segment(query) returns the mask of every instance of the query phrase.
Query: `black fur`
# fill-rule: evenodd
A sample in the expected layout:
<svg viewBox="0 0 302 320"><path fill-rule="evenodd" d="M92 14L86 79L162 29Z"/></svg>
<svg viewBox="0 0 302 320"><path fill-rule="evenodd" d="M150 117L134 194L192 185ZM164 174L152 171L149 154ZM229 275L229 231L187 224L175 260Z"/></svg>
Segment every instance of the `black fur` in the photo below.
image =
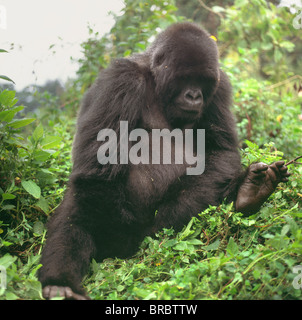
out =
<svg viewBox="0 0 302 320"><path fill-rule="evenodd" d="M115 60L108 69L102 71L99 77L84 99L78 118L77 130L73 150L73 168L65 198L48 224L48 238L42 256L42 267L39 274L39 278L43 286L53 285L70 287L74 292L83 293L80 283L92 257L99 261L108 257L128 257L135 253L140 243L146 235L150 235L164 227L173 227L178 231L195 216L210 205L218 205L225 199L235 202L238 189L244 177L241 167L234 121L229 108L231 101L231 87L227 76L219 69L216 43L207 33L194 24L188 23L174 24L161 34L145 53ZM100 165L97 160L97 151L101 144L97 140L97 133L104 128L112 128L118 133L121 120L129 121L129 131L139 127L149 130L156 128L205 128L206 138L205 173L193 177L186 174L183 166L171 165ZM183 87L192 86L201 86L203 100L198 117L182 110L179 106L184 98L180 96Z"/></svg>

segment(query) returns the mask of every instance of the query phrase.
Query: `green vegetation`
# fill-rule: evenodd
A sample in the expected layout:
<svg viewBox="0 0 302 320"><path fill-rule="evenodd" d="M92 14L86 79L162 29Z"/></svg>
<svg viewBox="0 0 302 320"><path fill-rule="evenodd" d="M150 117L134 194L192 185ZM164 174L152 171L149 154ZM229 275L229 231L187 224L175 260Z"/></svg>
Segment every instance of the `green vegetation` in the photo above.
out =
<svg viewBox="0 0 302 320"><path fill-rule="evenodd" d="M302 155L302 69L301 61L302 33L291 25L294 17L287 8L276 8L273 3L261 0L212 1L212 9L201 5L202 1L190 1L190 6L183 5L184 1L160 0L153 1L127 0L123 15L115 18L116 22L110 33L102 37L94 30L90 30L90 37L82 46L84 58L80 60L77 78L65 84L64 92L58 96L39 89L31 95L35 102L35 108L17 103L25 95L3 86L0 90L0 265L7 269L7 289L0 289L0 299L42 299L41 286L37 279L37 271L40 267L39 260L46 236L45 223L62 199L71 168L71 152L76 112L83 94L95 79L100 68L105 68L112 59L145 50L148 42L159 30L176 21L193 19L198 23L203 16L213 15L208 21L220 21L220 26L205 25L218 39L221 55L222 68L227 72L233 85L234 97L233 111L237 121L242 150L242 162L245 167L254 161L272 162L282 158L287 162ZM298 290L291 284L297 275L292 268L302 264L302 166L292 163L289 167L293 174L288 183L280 185L259 213L247 218L234 211L231 204L211 207L192 220L179 234L170 229L165 229L154 239L146 237L135 257L127 260L107 259L101 263L92 262L90 272L84 280L84 286L92 299L302 299L302 282ZM0 75L1 79L12 82L8 76ZM0 49L0 61L2 54L10 54Z"/></svg>

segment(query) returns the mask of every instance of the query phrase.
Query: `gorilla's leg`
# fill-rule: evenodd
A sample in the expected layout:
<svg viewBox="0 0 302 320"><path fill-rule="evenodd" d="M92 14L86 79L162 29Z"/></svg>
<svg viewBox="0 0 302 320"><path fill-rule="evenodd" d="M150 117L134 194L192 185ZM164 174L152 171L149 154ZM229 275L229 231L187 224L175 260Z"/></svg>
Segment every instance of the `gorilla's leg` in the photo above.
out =
<svg viewBox="0 0 302 320"><path fill-rule="evenodd" d="M255 213L259 210L261 206L274 191L280 182L287 182L290 175L291 174L287 171L287 167L284 165L284 161L278 161L269 165L262 163L256 163L251 165L248 169L245 179L239 188L237 198L235 204L236 210L245 214L248 215Z"/></svg>
<svg viewBox="0 0 302 320"><path fill-rule="evenodd" d="M129 258L138 250L140 242L144 239L144 227L138 224L127 223L120 220L114 225L103 219L103 223L99 221L94 221L96 228L99 232L98 238L94 235L92 240L91 234L96 232L85 232L82 227L78 226L73 222L70 227L66 224L54 229L53 227L49 228L50 233L45 248L44 248L41 262L43 266L40 270L39 279L43 287L43 294L44 298L49 299L58 296L68 299L81 300L86 300L85 292L81 285L82 280L89 268L91 257L100 262L105 258ZM137 232L136 228L140 229Z"/></svg>
<svg viewBox="0 0 302 320"><path fill-rule="evenodd" d="M135 253L144 237L145 222L138 222L130 211L122 207L124 203L119 197L123 198L119 188L115 185L110 187L110 183L102 181L82 180L77 181L73 179L63 201L48 224L47 240L41 258L42 267L39 271L39 279L42 284L44 297L49 299L58 295L67 299L86 299L85 292L81 284L83 277L87 272L92 258L101 261L105 258L112 257L128 257ZM109 193L104 193L106 189Z"/></svg>

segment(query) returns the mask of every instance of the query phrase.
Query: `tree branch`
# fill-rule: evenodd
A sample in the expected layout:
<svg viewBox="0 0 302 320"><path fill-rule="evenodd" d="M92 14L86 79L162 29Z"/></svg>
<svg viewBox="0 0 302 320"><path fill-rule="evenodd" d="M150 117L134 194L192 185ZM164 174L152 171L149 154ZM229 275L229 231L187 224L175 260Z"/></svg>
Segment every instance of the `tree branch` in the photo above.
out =
<svg viewBox="0 0 302 320"><path fill-rule="evenodd" d="M285 164L285 166L287 166L291 164L293 164L302 165L302 163L300 162L295 161L301 158L302 158L302 156L299 156L294 159Z"/></svg>

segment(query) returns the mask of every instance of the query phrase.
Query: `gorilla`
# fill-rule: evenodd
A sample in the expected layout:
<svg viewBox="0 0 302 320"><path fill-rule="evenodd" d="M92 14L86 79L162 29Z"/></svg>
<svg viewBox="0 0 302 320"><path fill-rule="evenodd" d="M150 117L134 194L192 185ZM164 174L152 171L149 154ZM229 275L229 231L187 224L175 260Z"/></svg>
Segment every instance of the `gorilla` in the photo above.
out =
<svg viewBox="0 0 302 320"><path fill-rule="evenodd" d="M229 108L231 103L231 85L226 75L219 67L217 46L215 40L205 31L195 24L184 22L174 24L161 33L145 52L125 58L116 59L108 68L100 72L99 77L85 96L78 116L77 129L73 147L73 167L64 199L48 223L47 239L41 258L42 267L39 271L39 279L42 283L44 298L52 298L58 294L64 298L85 299L85 292L81 285L82 278L88 270L92 257L98 261L111 257L127 258L134 254L146 235L153 235L163 228L173 227L177 231L210 205L218 205L225 201L234 204L236 210L247 215L257 212L279 183L288 181L289 174L283 160L272 164L254 163L244 171L241 166L235 123ZM152 130L177 129L184 133L187 129L193 132L192 151L195 156L200 142L197 138L198 130L205 129L204 150L204 169L202 174L187 174L186 168L193 166L186 161L166 163L150 163L142 161L138 163L122 162L121 148L133 146L135 139L126 139L120 125L123 121L127 122L129 132L141 128L150 139L137 138L138 144L137 153L138 157L143 149L152 149ZM112 152L108 136L98 140L99 131L106 128L118 137L114 154L117 162L99 162L97 155L101 146L108 149L102 156L110 160ZM177 150L176 141L171 136L171 150ZM167 149L163 143L161 150Z"/></svg>

